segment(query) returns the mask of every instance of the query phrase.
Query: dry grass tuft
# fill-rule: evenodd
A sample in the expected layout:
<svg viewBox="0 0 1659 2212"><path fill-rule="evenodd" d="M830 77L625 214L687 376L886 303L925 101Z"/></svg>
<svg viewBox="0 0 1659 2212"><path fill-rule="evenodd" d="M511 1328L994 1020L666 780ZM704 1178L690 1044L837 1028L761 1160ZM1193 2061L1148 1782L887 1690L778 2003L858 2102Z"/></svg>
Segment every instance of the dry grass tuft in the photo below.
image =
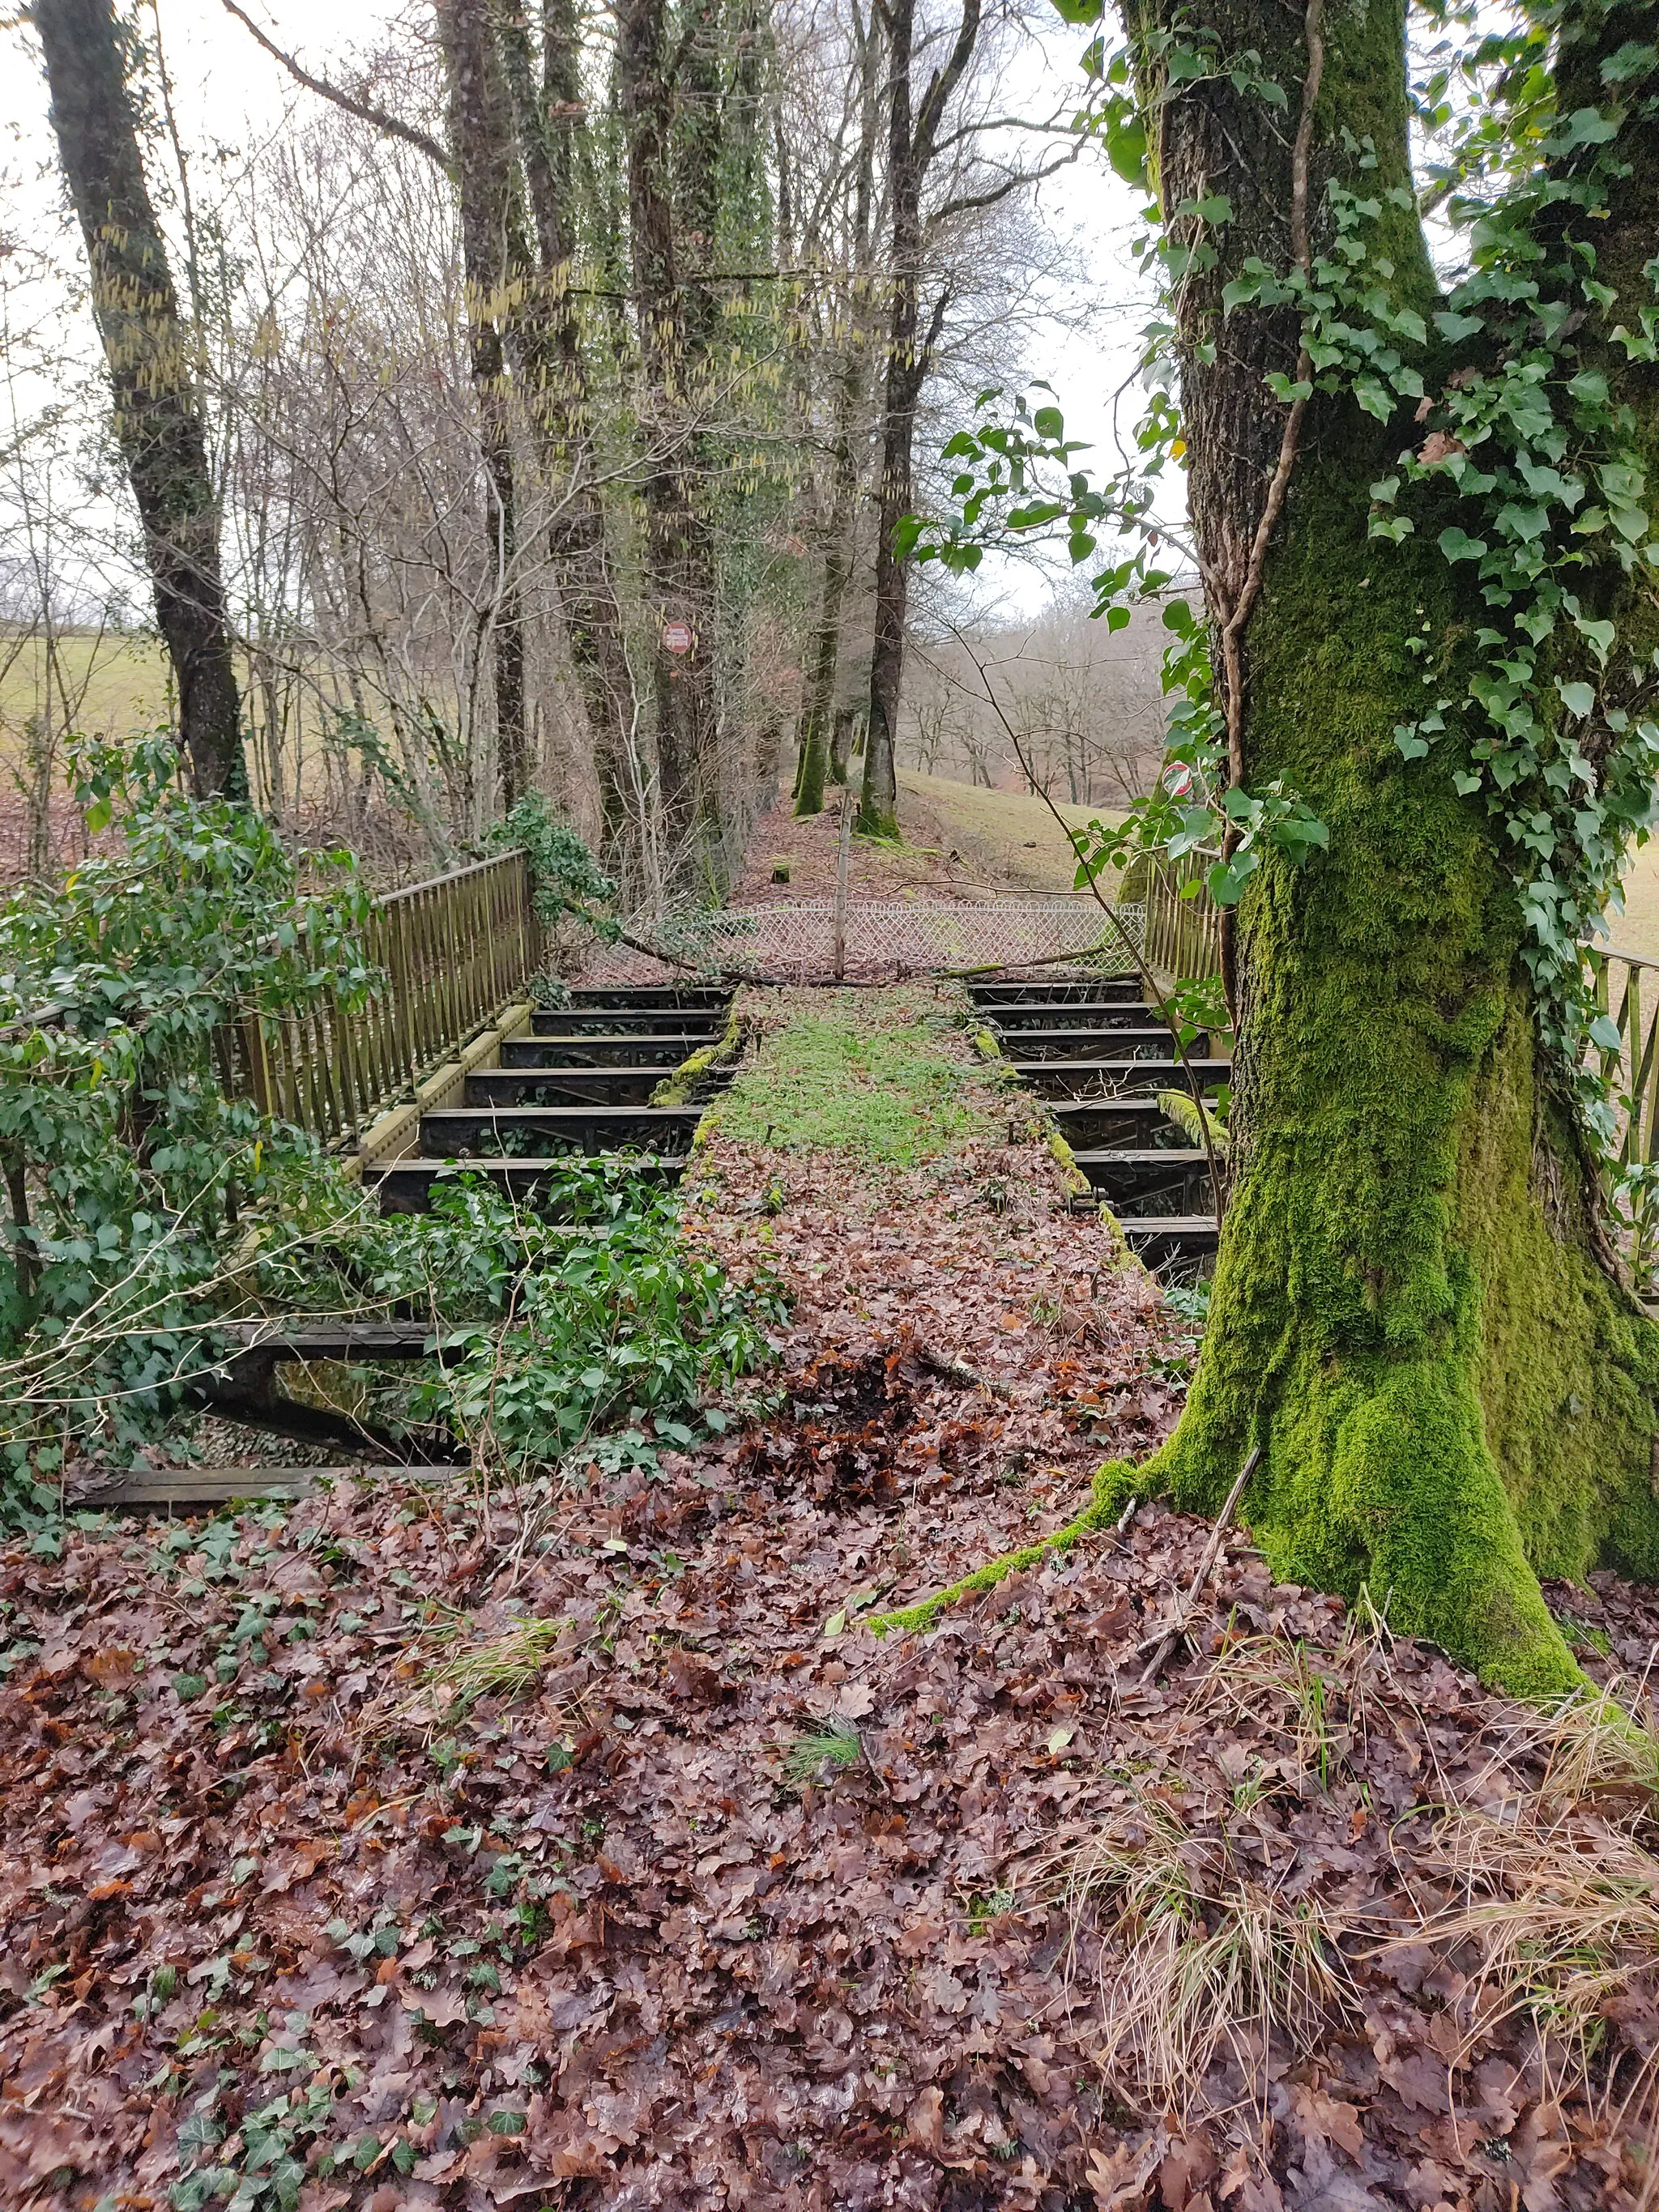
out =
<svg viewBox="0 0 1659 2212"><path fill-rule="evenodd" d="M421 1685L453 1711L457 1705L470 1706L485 1697L515 1698L531 1688L542 1674L548 1656L564 1625L562 1621L528 1618L491 1637L469 1638L465 1618L459 1618L440 1632L449 1647L421 1676Z"/></svg>
<svg viewBox="0 0 1659 2212"><path fill-rule="evenodd" d="M1547 1717L1538 1739L1547 1763L1540 1795L1558 1804L1577 1805L1613 1795L1638 1799L1638 1809L1650 1814L1659 1801L1659 1741L1636 1683L1616 1680L1603 1689L1588 1692L1564 1702Z"/></svg>
<svg viewBox="0 0 1659 2212"><path fill-rule="evenodd" d="M1335 1941L1342 1929L1322 1904L1252 1878L1234 1862L1225 1836L1200 1837L1167 1804L1144 1791L1134 1807L1079 1844L1042 1862L1034 1872L1036 1893L1061 1901L1072 1915L1073 1961L1087 1922L1100 1939L1098 1978L1103 2038L1097 2057L1104 2072L1151 2109L1185 2115L1207 2071L1225 2053L1252 2078L1260 2073L1270 2038L1299 2055L1316 2044L1334 2014L1353 2008L1347 1970Z"/></svg>
<svg viewBox="0 0 1659 2212"><path fill-rule="evenodd" d="M1617 2111L1620 2129L1638 2142L1652 2136L1659 2057L1613 2048L1612 2021L1627 2002L1651 1999L1659 1973L1659 1861L1628 1828L1574 1810L1555 1811L1541 1796L1512 1801L1497 1816L1459 1805L1440 1820L1425 1863L1452 1893L1449 1901L1419 1900L1415 1925L1372 1954L1428 1942L1450 1959L1465 1976L1461 2007L1468 2050L1506 2020L1525 2015L1539 2038L1540 2061L1557 2103L1580 2098L1593 2110Z"/></svg>
<svg viewBox="0 0 1659 2212"><path fill-rule="evenodd" d="M1296 2058L1316 2048L1339 2017L1356 2015L1358 1960L1428 1944L1462 1979L1458 2012L1470 2051L1518 2017L1532 2029L1553 2098L1597 2106L1635 2141L1650 2133L1659 2100L1659 2057L1613 2027L1621 2014L1650 2010L1659 1973L1659 1739L1628 1684L1583 1694L1540 1714L1495 1705L1489 1761L1454 1790L1430 1758L1425 1817L1396 1856L1407 1921L1359 1955L1341 1940L1362 1932L1361 1917L1340 1915L1313 1891L1291 1897L1256 1866L1249 1812L1281 1786L1305 1798L1339 1785L1368 1736L1410 1728L1415 1743L1433 1745L1382 1620L1362 1604L1334 1650L1261 1635L1234 1642L1197 1676L1186 1707L1188 1723L1224 1742L1237 1725L1261 1752L1227 1803L1210 1798L1201 1819L1177 1809L1151 1772L1115 1776L1130 1802L1097 1829L1042 1861L1030 1886L1071 1914L1071 1970L1097 1944L1102 2067L1145 2109L1187 2114L1207 2071L1229 2057L1257 2085L1271 2044Z"/></svg>

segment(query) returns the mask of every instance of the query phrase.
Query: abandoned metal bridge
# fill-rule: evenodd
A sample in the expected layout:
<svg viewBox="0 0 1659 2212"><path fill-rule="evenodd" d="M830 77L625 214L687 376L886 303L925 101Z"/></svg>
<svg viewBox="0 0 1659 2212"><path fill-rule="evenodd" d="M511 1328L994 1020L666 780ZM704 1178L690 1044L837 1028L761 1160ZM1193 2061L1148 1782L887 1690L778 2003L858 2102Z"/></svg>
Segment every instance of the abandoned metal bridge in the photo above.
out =
<svg viewBox="0 0 1659 2212"><path fill-rule="evenodd" d="M732 1077L731 1064L687 1067L726 1038L737 981L872 981L940 970L958 974L1015 1073L1044 1105L1086 1185L1073 1204L1109 1206L1130 1249L1154 1269L1194 1272L1207 1266L1219 1237L1216 1163L1192 1136L1232 1068L1206 1035L1178 1046L1160 1004L1176 981L1214 974L1216 916L1194 880L1199 863L1152 873L1145 901L1105 911L1091 897L929 907L771 905L709 917L701 945L678 937L670 968L550 994L541 981L548 957L524 854L511 852L379 901L366 949L386 981L366 1011L325 1006L305 1017L249 1021L231 1044L232 1081L266 1112L299 1124L345 1155L383 1212L424 1211L441 1182L465 1170L521 1197L581 1159L625 1162L630 1172L672 1184L683 1172L704 1106ZM227 1371L252 1390L269 1389L279 1365L442 1358L443 1346L426 1322L277 1317L242 1324ZM1602 1000L1619 1025L1622 1049L1603 1054L1604 1071L1623 1085L1627 1160L1651 1159L1659 1085L1654 1000L1643 1006L1643 975L1659 963L1595 953ZM194 1510L225 1497L290 1493L310 1479L297 1470L235 1468L125 1479L100 1503ZM674 1103L653 1103L666 1085L678 1091ZM1172 1117L1171 1091L1193 1103Z"/></svg>

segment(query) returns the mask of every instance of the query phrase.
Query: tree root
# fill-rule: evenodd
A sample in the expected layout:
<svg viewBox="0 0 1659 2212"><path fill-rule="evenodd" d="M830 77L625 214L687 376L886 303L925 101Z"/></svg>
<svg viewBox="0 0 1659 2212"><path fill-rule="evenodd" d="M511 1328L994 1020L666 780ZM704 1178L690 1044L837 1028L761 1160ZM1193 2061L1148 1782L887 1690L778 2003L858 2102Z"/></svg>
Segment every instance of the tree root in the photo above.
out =
<svg viewBox="0 0 1659 2212"><path fill-rule="evenodd" d="M919 1634L930 1626L940 1613L969 1597L994 1588L1013 1573L1037 1565L1052 1554L1067 1550L1086 1537L1109 1528L1121 1536L1144 1498L1137 1481L1138 1469L1121 1461L1104 1463L1093 1476L1091 1504L1072 1522L1047 1537L988 1563L941 1591L908 1607L866 1617L864 1625L881 1638L891 1631Z"/></svg>

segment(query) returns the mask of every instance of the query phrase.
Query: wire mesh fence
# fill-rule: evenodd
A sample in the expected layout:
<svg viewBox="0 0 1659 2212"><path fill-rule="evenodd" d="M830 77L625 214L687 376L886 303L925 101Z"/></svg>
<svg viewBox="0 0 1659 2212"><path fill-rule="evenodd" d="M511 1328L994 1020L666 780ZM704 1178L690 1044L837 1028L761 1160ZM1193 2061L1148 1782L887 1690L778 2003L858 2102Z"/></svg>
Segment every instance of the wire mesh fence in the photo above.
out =
<svg viewBox="0 0 1659 2212"><path fill-rule="evenodd" d="M1133 971L1146 927L1145 906L1129 902L1113 908L1117 927L1091 896L963 902L848 901L841 915L839 959L836 902L798 900L709 911L659 934L665 950L711 969L790 983L826 981L840 973L849 981L887 981L930 971L984 967L1113 974ZM648 957L618 947L609 951L584 975L584 982L644 981L662 972Z"/></svg>

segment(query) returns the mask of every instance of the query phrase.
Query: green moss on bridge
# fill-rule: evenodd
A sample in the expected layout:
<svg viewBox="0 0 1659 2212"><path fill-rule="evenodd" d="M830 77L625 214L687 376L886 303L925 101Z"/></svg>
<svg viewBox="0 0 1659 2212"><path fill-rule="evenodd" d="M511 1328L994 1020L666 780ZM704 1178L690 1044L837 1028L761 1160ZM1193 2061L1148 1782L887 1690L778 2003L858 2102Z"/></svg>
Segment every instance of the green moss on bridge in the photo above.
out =
<svg viewBox="0 0 1659 2212"><path fill-rule="evenodd" d="M921 988L866 989L792 992L767 1003L762 1041L727 1093L706 1115L700 1133L781 1150L834 1152L884 1165L910 1166L997 1133L998 1095L993 1080L964 1056L967 1042L953 1006L938 994Z"/></svg>

